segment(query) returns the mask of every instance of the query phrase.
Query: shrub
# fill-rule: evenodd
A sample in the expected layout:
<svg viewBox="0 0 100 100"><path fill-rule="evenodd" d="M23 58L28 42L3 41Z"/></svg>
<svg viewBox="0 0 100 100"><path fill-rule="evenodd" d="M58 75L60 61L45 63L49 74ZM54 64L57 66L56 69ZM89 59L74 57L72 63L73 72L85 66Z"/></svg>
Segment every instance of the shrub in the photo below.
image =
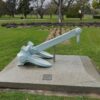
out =
<svg viewBox="0 0 100 100"><path fill-rule="evenodd" d="M100 15L93 15L93 18L96 19L100 19Z"/></svg>
<svg viewBox="0 0 100 100"><path fill-rule="evenodd" d="M80 10L79 6L75 6L77 5L73 6L67 11L69 12L66 12L66 17L69 18L79 18L80 17L78 11L79 13L79 8Z"/></svg>

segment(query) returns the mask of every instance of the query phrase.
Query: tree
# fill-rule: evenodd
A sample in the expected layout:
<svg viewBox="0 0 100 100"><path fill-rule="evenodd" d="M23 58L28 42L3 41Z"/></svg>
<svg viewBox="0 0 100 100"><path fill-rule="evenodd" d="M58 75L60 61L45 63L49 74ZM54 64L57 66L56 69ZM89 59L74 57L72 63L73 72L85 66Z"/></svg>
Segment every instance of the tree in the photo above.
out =
<svg viewBox="0 0 100 100"><path fill-rule="evenodd" d="M52 19L52 15L56 13L57 9L57 7L55 3L53 2L48 2L48 5L46 6L47 10L46 8L46 14L49 14L50 15L50 19Z"/></svg>
<svg viewBox="0 0 100 100"><path fill-rule="evenodd" d="M99 8L100 10L100 0L93 0L92 3L93 8L95 9Z"/></svg>
<svg viewBox="0 0 100 100"><path fill-rule="evenodd" d="M37 13L40 17L42 20L45 12L45 1L47 0L31 0L31 1L33 8Z"/></svg>
<svg viewBox="0 0 100 100"><path fill-rule="evenodd" d="M27 18L27 14L28 15L30 11L30 6L29 8L30 4L30 0L20 0L18 10L18 12L23 14L25 18Z"/></svg>
<svg viewBox="0 0 100 100"><path fill-rule="evenodd" d="M61 21L65 18L63 17L65 13L69 11L69 9L72 5L76 3L77 5L77 3L80 4L81 8L83 9L85 4L90 0L54 0L51 2L55 2L56 6L57 5L58 10L59 14L58 12L59 17L59 21L60 19Z"/></svg>
<svg viewBox="0 0 100 100"><path fill-rule="evenodd" d="M78 9L80 9L80 5L75 4L74 3L66 13L66 17L68 18L82 18L81 14L81 12L79 15L79 10L80 12L82 11ZM81 17L80 17L80 16L81 16Z"/></svg>
<svg viewBox="0 0 100 100"><path fill-rule="evenodd" d="M10 16L14 17L14 15L15 13L18 0L7 0L6 3L7 7L7 11Z"/></svg>
<svg viewBox="0 0 100 100"><path fill-rule="evenodd" d="M76 6L80 7L79 8L80 11L81 9L83 16L86 11L86 8L89 8L90 6L89 1L91 0L76 0Z"/></svg>
<svg viewBox="0 0 100 100"><path fill-rule="evenodd" d="M0 0L0 17L6 13L6 3L4 1Z"/></svg>
<svg viewBox="0 0 100 100"><path fill-rule="evenodd" d="M74 1L75 0L53 0L55 1L51 1L53 2L57 5L58 11L57 10L58 14L59 22L63 22L61 21L65 18L63 17L64 15L65 8L66 6L66 10L67 12L69 8Z"/></svg>

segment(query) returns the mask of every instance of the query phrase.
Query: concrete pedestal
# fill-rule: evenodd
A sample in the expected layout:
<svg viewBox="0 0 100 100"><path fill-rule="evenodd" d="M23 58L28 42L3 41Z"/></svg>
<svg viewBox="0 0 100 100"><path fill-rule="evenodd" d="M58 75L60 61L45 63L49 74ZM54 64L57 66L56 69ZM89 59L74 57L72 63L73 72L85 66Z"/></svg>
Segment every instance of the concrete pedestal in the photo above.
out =
<svg viewBox="0 0 100 100"><path fill-rule="evenodd" d="M77 93L77 92L81 93L85 92L94 93L100 93L100 76L98 72L97 72L90 59L86 56L74 56L62 55L58 55L56 56L56 60L55 64L52 60L48 60L52 63L53 66L49 68L44 68L38 67L34 65L28 64L24 66L17 66L17 64L18 62L16 57L4 70L0 72L0 88L9 88L24 89L28 89L45 90L56 91L69 92L73 92Z"/></svg>

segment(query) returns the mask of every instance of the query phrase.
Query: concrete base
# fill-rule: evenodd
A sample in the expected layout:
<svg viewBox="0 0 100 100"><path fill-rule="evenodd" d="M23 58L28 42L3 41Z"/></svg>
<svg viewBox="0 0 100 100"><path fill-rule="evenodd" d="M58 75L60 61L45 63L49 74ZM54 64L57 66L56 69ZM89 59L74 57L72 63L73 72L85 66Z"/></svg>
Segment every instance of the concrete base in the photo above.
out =
<svg viewBox="0 0 100 100"><path fill-rule="evenodd" d="M0 88L9 88L24 89L28 89L45 90L56 91L71 92L71 93L73 92L78 93L76 92L83 93L100 93L100 76L91 62L91 61L88 57L84 56L72 56L58 55L56 56L56 60L55 64L51 59L50 61L53 65L52 67L48 68L41 68L33 65L17 66L17 58L16 58L1 72L0 73Z"/></svg>

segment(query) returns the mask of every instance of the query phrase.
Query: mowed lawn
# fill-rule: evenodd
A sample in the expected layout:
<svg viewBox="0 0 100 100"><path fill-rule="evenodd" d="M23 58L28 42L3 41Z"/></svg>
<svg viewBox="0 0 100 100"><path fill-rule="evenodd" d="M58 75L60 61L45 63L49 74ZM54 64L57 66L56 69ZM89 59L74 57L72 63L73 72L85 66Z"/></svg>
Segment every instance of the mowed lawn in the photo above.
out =
<svg viewBox="0 0 100 100"><path fill-rule="evenodd" d="M36 45L45 41L49 33L49 28L45 27L42 26L42 27L23 28L6 28L0 27L0 70L1 70L9 63L10 63L19 51L22 46L27 44L27 43L29 40L34 42L35 44ZM72 55L82 55L89 56L93 61L96 65L98 70L100 71L100 28L92 27L83 27L82 29L83 31L81 35L80 44L77 44L75 40L75 38L73 38L67 42L62 43L56 46L56 52L57 54ZM52 48L48 50L51 51L49 52L53 53L53 48Z"/></svg>
<svg viewBox="0 0 100 100"><path fill-rule="evenodd" d="M57 96L47 96L41 95L37 95L30 93L14 92L15 91L11 92L0 92L0 100L100 100L99 98L93 98L85 96L79 96L71 97Z"/></svg>
<svg viewBox="0 0 100 100"><path fill-rule="evenodd" d="M29 40L34 42L35 44L36 45L46 40L47 37L49 33L49 28L41 26L41 27L23 28L8 28L0 27L0 70L1 70L15 58L17 53L19 52L20 48L24 45L26 45ZM93 61L96 65L98 70L100 71L100 28L92 27L82 27L83 33L82 31L80 44L76 44L75 38L70 39L72 40L66 41L56 46L56 52L57 54L70 55L82 55L89 56ZM52 96L34 95L26 93L18 92L0 92L0 100L100 100L100 99L91 98L82 96L74 97L62 97ZM52 48L48 50L49 52L53 53L53 48Z"/></svg>
<svg viewBox="0 0 100 100"><path fill-rule="evenodd" d="M57 15L53 15L51 19L49 15L45 15L43 19L37 18L35 15L31 16L33 15L28 15L26 19L21 19L22 16L20 15L15 15L15 17L13 18L9 16L4 16L0 17L0 25L4 23L27 23L40 22L53 22L51 23L56 22L58 22L58 16ZM94 19L92 15L84 15L83 19L81 20L78 18L66 18L66 16L64 16L64 18L63 22L75 22L73 23L82 22L100 22L100 19Z"/></svg>
<svg viewBox="0 0 100 100"><path fill-rule="evenodd" d="M28 41L31 40L29 41L34 41L35 45L36 44L40 43L44 41L48 34L48 32L46 31L42 31L38 29L40 28L21 28L9 29L0 27L0 70L2 70L5 66L6 65L15 57L16 57L16 55L19 51L22 46L27 44Z"/></svg>

